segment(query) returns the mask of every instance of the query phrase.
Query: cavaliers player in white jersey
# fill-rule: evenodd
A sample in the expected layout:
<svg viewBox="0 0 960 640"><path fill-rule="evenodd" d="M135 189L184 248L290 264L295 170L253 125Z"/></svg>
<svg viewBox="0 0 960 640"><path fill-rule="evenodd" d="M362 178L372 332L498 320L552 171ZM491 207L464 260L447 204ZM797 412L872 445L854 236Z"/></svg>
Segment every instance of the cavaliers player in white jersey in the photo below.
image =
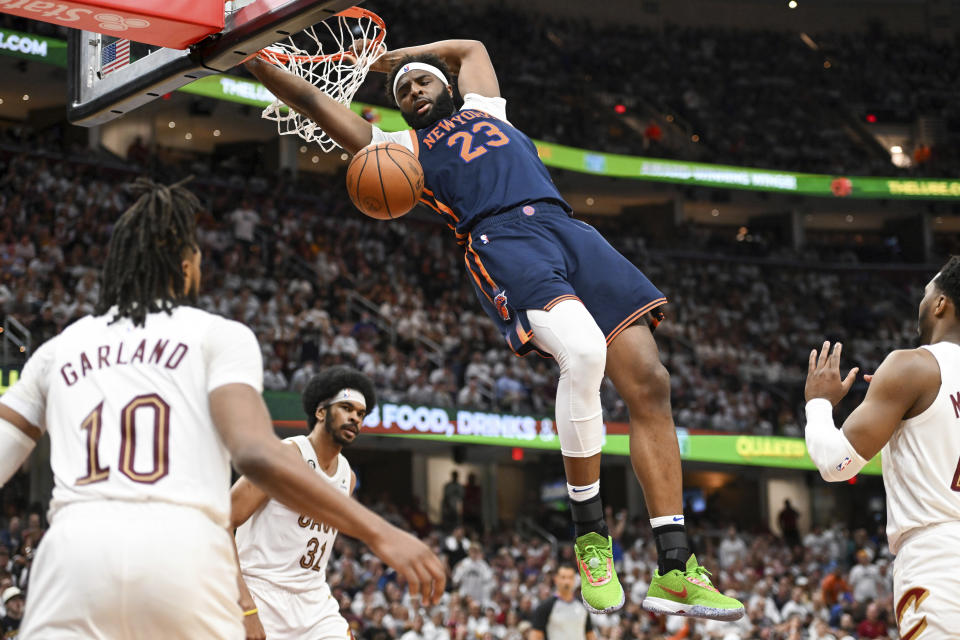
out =
<svg viewBox="0 0 960 640"><path fill-rule="evenodd" d="M0 399L0 483L5 483L25 461L45 430L51 437L50 461L55 481L50 509L51 527L37 550L20 635L27 640L243 639L244 635L235 552L227 528L230 521L230 462L272 497L311 517L364 540L430 601L439 599L445 582L440 562L422 543L379 518L304 466L300 456L276 437L262 397L262 360L256 338L247 327L192 307L199 291L201 272L195 225L199 201L181 185L165 187L141 178L133 188L138 200L115 224L101 278L102 296L94 315L84 317L38 348L24 367L20 379Z"/></svg>
<svg viewBox="0 0 960 640"><path fill-rule="evenodd" d="M326 569L338 531L331 525L289 508L274 500L246 478L241 476L231 491L231 526L236 527L236 541L243 582L241 586L241 606L250 614L244 619L248 640L265 637L271 640L350 640L349 625L342 616L326 582ZM302 458L302 463L346 495L352 494L357 480L341 450L357 440L364 417L376 404L374 385L366 375L349 367L335 366L324 370L309 381L301 397L310 434L287 439L286 444Z"/></svg>
<svg viewBox="0 0 960 640"><path fill-rule="evenodd" d="M960 429L960 257L954 256L926 286L919 308L919 332L922 348L892 351L872 376L865 376L870 385L866 397L838 430L833 423L832 408L844 397L856 378L855 368L841 381L839 364L842 345L838 344L830 351L829 342L811 353L806 388L806 443L811 457L826 481L847 481L882 449L883 476L887 498L887 534L891 551L896 554L894 569L895 614L902 640L935 640L960 637Z"/></svg>

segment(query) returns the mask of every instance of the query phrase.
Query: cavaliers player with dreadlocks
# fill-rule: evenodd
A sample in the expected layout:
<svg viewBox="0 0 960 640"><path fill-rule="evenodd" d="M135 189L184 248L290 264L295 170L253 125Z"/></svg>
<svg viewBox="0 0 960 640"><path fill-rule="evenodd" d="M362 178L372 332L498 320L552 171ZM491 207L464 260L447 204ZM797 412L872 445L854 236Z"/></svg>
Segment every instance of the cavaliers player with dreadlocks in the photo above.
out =
<svg viewBox="0 0 960 640"><path fill-rule="evenodd" d="M196 197L180 184L166 187L141 178L133 189L138 198L115 224L101 278L102 297L94 315L85 316L37 349L23 368L21 377L0 399L0 483L5 483L27 459L42 433L50 432L50 461L55 481L50 509L51 526L37 551L20 635L25 638L236 640L244 638L235 552L227 528L230 522L230 463L273 498L308 516L366 541L379 556L395 567L428 602L441 597L445 580L439 560L419 541L382 520L310 471L299 456L276 437L261 395L263 370L259 345L248 327L192 307L201 286L201 255L195 232Z"/></svg>

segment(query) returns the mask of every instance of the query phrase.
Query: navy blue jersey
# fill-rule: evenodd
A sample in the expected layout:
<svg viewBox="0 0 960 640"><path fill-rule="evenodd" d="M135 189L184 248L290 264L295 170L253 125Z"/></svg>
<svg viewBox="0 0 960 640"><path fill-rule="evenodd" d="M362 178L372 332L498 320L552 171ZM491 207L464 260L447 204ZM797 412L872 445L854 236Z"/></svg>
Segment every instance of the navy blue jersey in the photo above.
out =
<svg viewBox="0 0 960 640"><path fill-rule="evenodd" d="M475 105L495 105L489 110L503 112L503 100L467 94L463 108L457 114L439 121L427 128L415 131L416 140L407 132L408 139L392 139L410 147L412 143L424 171L425 185L421 201L443 217L461 241L479 219L529 203L545 201L558 205L568 212L572 209L563 199L539 158L536 147L528 137L510 124ZM382 141L375 136L374 142Z"/></svg>

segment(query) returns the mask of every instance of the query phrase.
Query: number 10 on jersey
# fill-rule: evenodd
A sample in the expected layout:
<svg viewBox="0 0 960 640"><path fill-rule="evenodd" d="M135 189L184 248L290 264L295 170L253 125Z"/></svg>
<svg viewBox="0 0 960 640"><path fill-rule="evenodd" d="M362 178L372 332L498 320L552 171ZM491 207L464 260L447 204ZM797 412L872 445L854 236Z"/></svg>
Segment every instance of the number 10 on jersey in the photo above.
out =
<svg viewBox="0 0 960 640"><path fill-rule="evenodd" d="M120 441L118 467L121 473L134 482L149 484L156 482L167 475L169 471L169 438L170 406L155 393L136 396L120 410ZM102 482L110 477L110 468L101 463L99 447L101 436L103 432L104 404L102 400L81 423L80 428L86 432L86 473L77 479L75 484L79 486ZM134 460L137 443L136 438L135 419L138 411L148 411L152 413L153 427L152 468L145 472L137 471L134 467Z"/></svg>

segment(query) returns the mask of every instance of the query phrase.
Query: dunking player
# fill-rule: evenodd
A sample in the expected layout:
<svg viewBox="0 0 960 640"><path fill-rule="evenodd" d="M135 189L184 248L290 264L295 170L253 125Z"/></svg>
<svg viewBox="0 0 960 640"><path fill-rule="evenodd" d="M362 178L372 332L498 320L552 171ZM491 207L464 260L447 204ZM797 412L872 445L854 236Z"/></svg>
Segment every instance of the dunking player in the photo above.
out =
<svg viewBox="0 0 960 640"><path fill-rule="evenodd" d="M20 637L111 640L119 638L243 639L235 551L229 536L229 461L272 496L312 518L364 539L430 600L441 597L444 581L442 565L421 542L391 526L303 466L301 457L275 437L261 394L263 370L259 346L249 328L190 306L198 295L201 273L195 229L196 198L182 186L158 186L143 178L135 185L140 197L115 224L101 280L101 296L95 315L84 317L44 344L28 360L18 381L0 399L0 482L6 482L29 455L44 429L49 431L55 484L50 510L52 525L38 548Z"/></svg>
<svg viewBox="0 0 960 640"><path fill-rule="evenodd" d="M270 640L350 640L349 624L342 616L326 582L326 568L337 534L337 528L290 509L270 497L242 476L231 490L231 525L237 527L236 540L243 582L241 586L241 606L246 611L260 611L245 617L248 638L262 637L263 631ZM353 493L356 478L341 450L356 441L364 417L377 403L372 381L359 371L340 366L327 369L312 378L301 396L310 432L309 436L296 436L285 441L316 474L347 495Z"/></svg>
<svg viewBox="0 0 960 640"><path fill-rule="evenodd" d="M246 67L288 105L314 121L351 154L372 142L396 141L417 154L425 172L424 202L450 226L465 249L465 262L482 306L518 356L534 350L553 356L560 368L556 405L556 422L564 461L576 535L575 548L582 580L582 599L595 612L612 612L622 607L625 595L613 568L612 550L599 493L602 416L599 390L606 371L631 410L631 461L643 486L660 562L644 605L652 611L726 619L741 617L743 605L718 593L690 551L684 526L680 456L671 413L669 375L660 360L652 334L667 300L637 268L614 250L594 228L570 217L571 209L553 184L531 140L509 123L496 75L484 45L477 41L451 40L384 53L372 68L388 74L387 89L413 130L388 135L328 97L310 83L259 60L251 60ZM451 72L456 73L464 104L459 113L454 106Z"/></svg>
<svg viewBox="0 0 960 640"><path fill-rule="evenodd" d="M856 367L841 381L839 364L842 345L825 343L819 353L811 351L806 386L806 440L809 453L825 481L845 481L856 475L882 448L883 477L887 498L887 534L891 551L897 555L894 565L895 611L901 639L957 637L960 626L960 574L956 571L960 561L960 432L960 257L953 257L926 286L919 308L918 330L922 348L892 351L872 376L866 398L837 430L831 412L852 386L857 373Z"/></svg>

